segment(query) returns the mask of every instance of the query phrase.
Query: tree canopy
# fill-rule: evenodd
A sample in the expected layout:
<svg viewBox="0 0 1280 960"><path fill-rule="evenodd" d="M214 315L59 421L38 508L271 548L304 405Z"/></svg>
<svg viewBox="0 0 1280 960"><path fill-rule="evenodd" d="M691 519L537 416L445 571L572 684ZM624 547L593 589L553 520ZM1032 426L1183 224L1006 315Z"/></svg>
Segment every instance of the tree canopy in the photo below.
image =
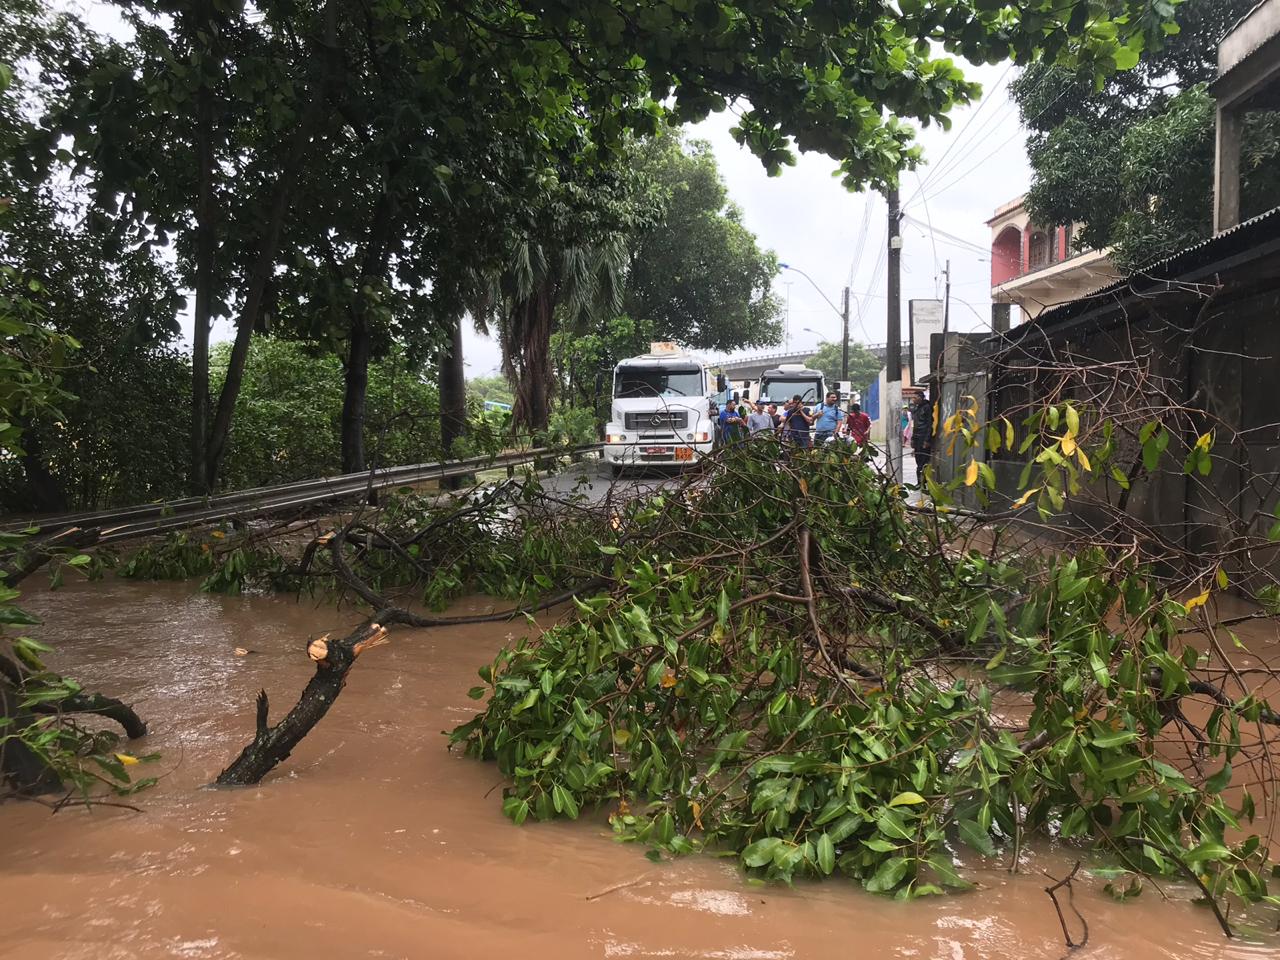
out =
<svg viewBox="0 0 1280 960"><path fill-rule="evenodd" d="M679 137L665 136L648 139L635 149L637 168L651 180L660 197L663 212L657 224L639 235L627 272L623 302L626 314L649 323L654 338L677 340L699 349L725 351L777 343L781 337L780 304L770 287L778 269L776 255L759 248L755 237L743 224L740 209L730 201L709 144L696 140L683 149Z"/></svg>
<svg viewBox="0 0 1280 960"><path fill-rule="evenodd" d="M1255 0L1186 0L1177 7L1176 27L1162 47L1146 50L1133 69L1112 74L1099 89L1094 76L1049 63L1033 64L1010 87L1030 134L1027 145L1034 178L1026 200L1033 217L1046 224L1082 223L1078 243L1094 249L1114 248L1114 258L1121 267L1133 269L1212 235L1214 107L1206 85L1217 76L1217 43L1230 27L1255 5ZM1245 216L1269 207L1280 189L1280 125L1275 114L1252 114L1246 125L1243 169Z"/></svg>
<svg viewBox="0 0 1280 960"><path fill-rule="evenodd" d="M884 365L865 345L857 342L850 342L848 376L854 390L865 394L870 386L877 378ZM842 346L839 342L823 341L813 356L807 362L808 366L822 371L829 382L842 379Z"/></svg>

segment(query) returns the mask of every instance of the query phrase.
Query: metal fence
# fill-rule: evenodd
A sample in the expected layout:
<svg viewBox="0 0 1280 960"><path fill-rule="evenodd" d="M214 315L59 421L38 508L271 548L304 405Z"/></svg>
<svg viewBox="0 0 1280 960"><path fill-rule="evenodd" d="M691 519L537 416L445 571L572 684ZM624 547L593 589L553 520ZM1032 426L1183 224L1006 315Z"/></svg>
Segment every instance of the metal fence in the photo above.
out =
<svg viewBox="0 0 1280 960"><path fill-rule="evenodd" d="M567 456L575 460L602 449L601 443L566 449L539 448L471 459L399 466L239 491L222 495L165 501L103 511L4 521L0 530L11 533L35 529L35 539L53 538L79 530L100 529L99 543L109 543L231 519L246 519L311 505L355 499L383 489L466 476L488 470L506 468L509 476L517 465L538 464Z"/></svg>

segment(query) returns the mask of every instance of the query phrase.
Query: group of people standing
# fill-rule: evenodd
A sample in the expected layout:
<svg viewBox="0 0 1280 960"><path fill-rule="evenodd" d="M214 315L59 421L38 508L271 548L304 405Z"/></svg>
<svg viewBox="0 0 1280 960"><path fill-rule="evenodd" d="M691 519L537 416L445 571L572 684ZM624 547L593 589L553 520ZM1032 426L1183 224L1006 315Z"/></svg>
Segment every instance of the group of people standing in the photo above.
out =
<svg viewBox="0 0 1280 960"><path fill-rule="evenodd" d="M806 408L800 395L796 395L780 407L775 403L729 400L719 414L720 433L724 442L732 442L760 434L773 433L789 443L805 448L837 440L848 442L858 447L870 447L871 420L856 401L842 409L837 392L828 392L824 403L812 409ZM932 404L923 393L903 414L902 433L904 445L910 444L916 460L918 474L922 475L931 458L933 427Z"/></svg>
<svg viewBox="0 0 1280 960"><path fill-rule="evenodd" d="M822 404L811 410L805 407L801 395L796 395L779 407L774 403L729 400L720 413L721 433L726 443L758 434L772 432L802 448L824 443L835 438L846 439L860 446L868 443L872 423L857 403L851 403L846 411L840 407L838 393L830 392Z"/></svg>

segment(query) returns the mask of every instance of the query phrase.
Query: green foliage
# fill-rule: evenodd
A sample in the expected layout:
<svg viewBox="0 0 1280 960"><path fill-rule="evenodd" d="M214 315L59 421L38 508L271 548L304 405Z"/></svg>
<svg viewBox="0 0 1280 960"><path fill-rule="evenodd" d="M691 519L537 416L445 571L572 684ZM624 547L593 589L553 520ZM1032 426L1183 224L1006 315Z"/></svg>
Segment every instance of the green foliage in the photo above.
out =
<svg viewBox="0 0 1280 960"><path fill-rule="evenodd" d="M599 442L598 421L596 412L590 408L570 407L556 410L550 418L547 430L536 437L538 445L553 447L572 447L592 444Z"/></svg>
<svg viewBox="0 0 1280 960"><path fill-rule="evenodd" d="M1221 795L1241 746L1240 723L1269 709L1257 700L1220 703L1205 731L1203 775L1154 750L1176 698L1190 694L1199 659L1179 634L1189 608L1166 597L1145 570L1096 550L1048 559L951 549L958 531L944 516L909 512L899 491L856 456L831 449L796 455L780 470L772 441L739 445L723 454L726 476L630 506L597 542L614 575L614 589L578 599L575 615L505 650L480 670L483 711L451 735L472 756L493 760L510 780L502 808L515 822L570 817L608 803L617 835L672 855L708 848L770 879L847 875L874 892L909 898L967 886L951 852L959 843L986 857L1038 836L1089 845L1134 873L1174 877L1188 867L1203 876L1214 896L1252 902L1269 896L1265 846L1245 829L1255 804L1251 786L1230 803ZM1006 719L1011 691L1026 691L1027 717L1012 728Z"/></svg>
<svg viewBox="0 0 1280 960"><path fill-rule="evenodd" d="M777 344L781 338L781 304L770 288L778 270L776 255L760 249L755 236L743 225L741 211L729 198L709 144L697 140L684 145L677 135L661 135L635 145L631 151L637 171L650 179L663 207L658 222L636 236L625 279L624 313L642 319L651 332L650 340L676 340L695 349L722 351Z"/></svg>
<svg viewBox="0 0 1280 960"><path fill-rule="evenodd" d="M255 346L248 364L237 407L237 424L227 456L224 477L231 489L299 480L341 472L340 423L343 399L342 371L338 359L294 342L262 338ZM365 430L371 461L380 465L431 462L440 457L438 393L400 354L371 364ZM212 360L215 382L221 377L230 345L220 344L214 348Z"/></svg>
<svg viewBox="0 0 1280 960"><path fill-rule="evenodd" d="M159 542L144 546L132 554L118 569L119 575L126 578L144 580L184 580L201 577L199 589L205 592L238 595L251 588L285 591L298 590L299 582L294 569L279 552L268 543L257 540L251 535L229 537L224 529L214 529L205 536L181 531L172 533Z"/></svg>
<svg viewBox="0 0 1280 960"><path fill-rule="evenodd" d="M21 593L0 580L0 686L17 709L9 715L0 714L0 748L9 740L23 744L35 762L51 771L71 793L88 802L104 793L124 797L154 785L155 777L134 778L129 767L159 759L158 753L139 757L117 751L119 736L90 722L92 704L78 683L48 668L44 658L54 651L46 644L24 634L24 628L40 624L40 620L16 604ZM95 560L86 554L59 557L55 571L55 587L64 568L94 577L99 572ZM0 539L9 552L21 548L24 537L5 534Z"/></svg>
<svg viewBox="0 0 1280 960"><path fill-rule="evenodd" d="M884 365L864 344L852 340L849 345L849 378L854 389L864 395L877 378ZM819 344L816 352L807 362L808 366L822 371L829 383L843 379L841 375L842 361L842 345L838 342L824 341Z"/></svg>
<svg viewBox="0 0 1280 960"><path fill-rule="evenodd" d="M1082 223L1078 244L1085 248L1115 247L1115 260L1130 270L1212 235L1214 120L1211 100L1204 87L1217 76L1217 44L1226 31L1255 5L1254 0L1185 0L1176 7L1176 29L1159 48L1143 48L1134 68L1116 73L1099 85L1095 76L1048 64L1035 64L1010 86L1030 135L1027 146L1034 177L1026 202L1035 220L1044 224ZM1270 207L1280 187L1280 118L1264 112L1251 115L1244 131L1243 216L1250 216Z"/></svg>
<svg viewBox="0 0 1280 960"><path fill-rule="evenodd" d="M488 376L471 378L467 381L466 388L468 398L484 401L489 400L510 404L514 400L509 385L504 377L498 375Z"/></svg>

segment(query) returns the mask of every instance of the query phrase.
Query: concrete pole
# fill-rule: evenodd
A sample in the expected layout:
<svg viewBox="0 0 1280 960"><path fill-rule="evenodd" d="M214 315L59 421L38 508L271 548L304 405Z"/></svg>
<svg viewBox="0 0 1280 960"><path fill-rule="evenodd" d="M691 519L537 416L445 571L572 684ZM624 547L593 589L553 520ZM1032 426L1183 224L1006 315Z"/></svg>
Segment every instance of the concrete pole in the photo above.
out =
<svg viewBox="0 0 1280 960"><path fill-rule="evenodd" d="M889 474L897 483L902 481L902 438L901 421L902 399L901 316L901 268L900 201L898 188L895 184L887 193L888 213L887 328L886 361L886 394L884 398L884 410L888 461L886 465Z"/></svg>
<svg viewBox="0 0 1280 960"><path fill-rule="evenodd" d="M846 286L843 291L842 308L842 346L841 381L847 381L849 377L849 333L850 311L850 288Z"/></svg>
<svg viewBox="0 0 1280 960"><path fill-rule="evenodd" d="M1215 209L1215 232L1220 233L1237 225L1240 219L1240 197L1241 179L1240 175L1241 125L1239 113L1230 107L1219 105L1216 112Z"/></svg>

